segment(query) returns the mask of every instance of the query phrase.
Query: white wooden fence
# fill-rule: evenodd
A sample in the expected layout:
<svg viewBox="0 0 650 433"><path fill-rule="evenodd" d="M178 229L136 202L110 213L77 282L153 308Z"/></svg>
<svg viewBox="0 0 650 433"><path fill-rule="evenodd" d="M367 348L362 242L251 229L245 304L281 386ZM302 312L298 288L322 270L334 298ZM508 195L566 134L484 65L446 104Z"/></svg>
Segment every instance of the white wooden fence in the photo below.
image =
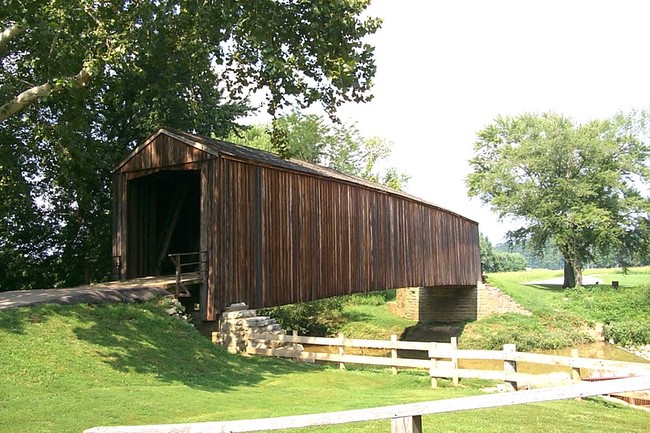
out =
<svg viewBox="0 0 650 433"><path fill-rule="evenodd" d="M576 350L572 350L572 356L563 356L518 352L513 344L505 345L502 351L474 350L462 350L457 348L456 339L452 339L452 343L439 343L398 341L396 335L389 340L346 339L342 334L335 338L299 336L295 334L291 335L250 334L247 353L251 354L291 358L304 360L334 362L339 363L341 368L345 368L345 363L392 367L395 374L397 368L412 368L429 369L433 387L437 386L437 378L448 378L453 380L456 385L461 378L470 378L503 381L509 389L517 389L519 384L534 383L544 379L543 375L518 372L517 363L522 362L571 368L571 379L576 382L581 380L581 369L591 370L604 377L621 377L650 375L650 364L586 358L581 358ZM459 360L483 360L502 361L503 368L498 370L474 369L459 368ZM292 348L290 344L298 344L337 347L337 353L302 351ZM377 349L390 350L391 357L349 354L345 352L351 348L362 349ZM399 358L397 350L423 351L428 354L428 359ZM274 349L261 349L255 347L257 343L264 343L268 346L272 342L283 343L285 347Z"/></svg>
<svg viewBox="0 0 650 433"><path fill-rule="evenodd" d="M534 375L517 372L517 362L523 362L570 367L572 379L577 382L581 380L581 368L595 370L611 376L636 376L593 382L583 382L565 386L425 402L337 412L260 419L195 423L139 426L99 427L88 429L84 433L230 433L269 431L391 419L391 433L422 433L422 416L468 410L639 391L650 389L650 364L582 358L574 350L571 357L517 352L514 345L505 345L503 351L459 350L454 339L451 343L436 343L400 341L394 336L388 341L356 339L346 339L342 334L335 338L328 338L299 336L291 335L254 334L250 336L247 352L251 354L293 358L305 360L336 362L344 369L346 363L387 366L392 368L395 374L397 368L420 368L429 370L433 386L437 386L437 378L450 378L456 382L461 378L474 378L504 381L508 389L517 389L518 383L529 379ZM495 370L462 369L458 366L461 359L503 361L503 369ZM391 357L350 354L345 351L351 348L389 350ZM332 346L337 348L336 353L310 352L297 350L297 344ZM429 359L398 358L398 350L425 351ZM284 347L273 349L254 348L259 342L269 346L271 341L282 343Z"/></svg>
<svg viewBox="0 0 650 433"><path fill-rule="evenodd" d="M588 382L560 387L513 392L494 395L485 395L382 407L326 413L260 419L177 424L107 427L96 427L85 430L84 433L235 433L282 430L292 428L300 428L369 421L386 420L391 419L391 433L422 433L422 416L435 414L557 400L594 396L615 393L630 392L650 389L650 376L644 376L596 382Z"/></svg>

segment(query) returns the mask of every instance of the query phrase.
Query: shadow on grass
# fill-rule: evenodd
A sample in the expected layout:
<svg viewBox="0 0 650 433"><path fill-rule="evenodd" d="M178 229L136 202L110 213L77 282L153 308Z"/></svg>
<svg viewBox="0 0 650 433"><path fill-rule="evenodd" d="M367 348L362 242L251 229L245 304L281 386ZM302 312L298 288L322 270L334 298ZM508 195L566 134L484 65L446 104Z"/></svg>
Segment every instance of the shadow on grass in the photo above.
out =
<svg viewBox="0 0 650 433"><path fill-rule="evenodd" d="M541 290L555 292L560 293L566 291L566 288L563 288L562 285L548 284L537 284L533 285L525 285L526 287L533 288Z"/></svg>
<svg viewBox="0 0 650 433"><path fill-rule="evenodd" d="M321 367L268 358L248 357L231 354L199 334L195 328L176 317L168 317L163 306L152 303L138 304L114 304L65 306L51 305L15 310L8 319L3 311L0 332L23 333L36 317L43 323L59 315L70 328L78 341L70 341L70 344L87 343L88 368L92 369L93 363L103 363L120 372L155 376L157 380L171 384L175 383L206 391L227 391L236 387L255 385L269 376L293 373Z"/></svg>
<svg viewBox="0 0 650 433"><path fill-rule="evenodd" d="M348 310L350 309L342 311L341 316L345 322L370 322L374 319L372 315L356 310Z"/></svg>
<svg viewBox="0 0 650 433"><path fill-rule="evenodd" d="M399 339L405 341L436 342L450 342L452 337L459 338L468 322L452 322L448 323L434 322L418 322L418 323L405 329ZM400 356L421 359L428 359L428 354L423 351L414 351L404 350L399 352Z"/></svg>

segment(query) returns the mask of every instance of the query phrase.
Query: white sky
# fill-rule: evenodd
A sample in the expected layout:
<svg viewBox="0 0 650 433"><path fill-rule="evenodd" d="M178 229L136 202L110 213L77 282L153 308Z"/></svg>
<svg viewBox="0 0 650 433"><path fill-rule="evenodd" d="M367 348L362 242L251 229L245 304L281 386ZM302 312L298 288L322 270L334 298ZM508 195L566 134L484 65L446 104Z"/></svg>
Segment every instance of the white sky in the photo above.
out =
<svg viewBox="0 0 650 433"><path fill-rule="evenodd" d="M508 228L476 200L467 197L464 179L469 172L467 161L471 158L476 132L492 122L497 115L518 115L524 113L554 111L581 122L597 118L607 118L618 112L650 106L650 2L641 0L583 1L572 0L520 1L491 1L375 0L369 9L369 15L384 18L383 27L368 41L376 47L377 72L372 102L360 105L346 105L339 113L344 122L356 122L363 136L378 136L393 142L393 154L390 164L412 176L407 192L478 221L481 229L495 244L500 241Z"/></svg>

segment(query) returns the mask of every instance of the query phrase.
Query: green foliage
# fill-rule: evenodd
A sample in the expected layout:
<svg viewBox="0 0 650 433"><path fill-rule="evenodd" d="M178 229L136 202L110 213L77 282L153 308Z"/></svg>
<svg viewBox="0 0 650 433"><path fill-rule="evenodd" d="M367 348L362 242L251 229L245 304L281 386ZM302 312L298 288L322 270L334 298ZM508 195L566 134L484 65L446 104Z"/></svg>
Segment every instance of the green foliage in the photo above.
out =
<svg viewBox="0 0 650 433"><path fill-rule="evenodd" d="M105 279L111 273L111 170L128 151L162 126L223 138L237 127L236 120L251 111L247 97L254 90L266 89L271 113L287 105L305 106L320 102L331 116L343 101L367 101L375 68L372 48L362 40L377 30L380 20L363 15L368 1L331 1L241 2L124 1L82 2L8 0L0 9L1 32L17 24L21 31L0 40L0 119L6 103L33 86L47 85L51 91L0 123L0 291L4 290L72 285ZM74 77L82 71L89 75L83 83Z"/></svg>
<svg viewBox="0 0 650 433"><path fill-rule="evenodd" d="M525 270L527 263L525 257L519 253L504 252L496 251L489 240L485 235L481 234L480 237L480 250L482 271L486 273L497 272L507 272Z"/></svg>
<svg viewBox="0 0 650 433"><path fill-rule="evenodd" d="M525 245L520 244L516 245L505 243L498 244L494 247L496 251L503 252L515 252L523 255L529 268L536 269L549 269L554 270L563 269L564 265L564 260L555 245L550 241L542 249L537 251L530 248ZM602 268L606 266L598 266Z"/></svg>
<svg viewBox="0 0 650 433"><path fill-rule="evenodd" d="M498 287L536 315L542 317L556 317L555 322L565 320L565 316L577 316L590 323L605 323L605 338L627 345L650 344L649 324L647 319L650 315L650 268L632 268L625 273L611 269L591 269L587 272L605 280L602 284L570 289L565 289L557 285L522 285L523 282L542 280L559 276L560 272L546 271L501 273L489 275L488 282ZM615 280L620 282L619 288L612 288L610 282Z"/></svg>
<svg viewBox="0 0 650 433"><path fill-rule="evenodd" d="M637 319L619 321L605 326L604 330L605 336L608 340L612 340L622 345L631 346L645 345L650 344L650 325L647 320L647 316L636 318Z"/></svg>
<svg viewBox="0 0 650 433"><path fill-rule="evenodd" d="M540 349L555 349L593 341L586 331L587 325L584 320L575 315L565 314L558 314L538 316L528 316L512 313L509 313L490 317L476 322L466 324L458 344L463 348L472 349L501 350L504 344L516 343L518 350L525 351Z"/></svg>
<svg viewBox="0 0 650 433"><path fill-rule="evenodd" d="M232 142L276 153L285 158L295 158L328 167L344 173L389 186L397 190L402 190L411 177L392 167L382 170L377 169L391 154L390 144L377 137L365 138L361 136L356 126L330 122L321 116L310 114L304 114L294 110L289 114L280 116L273 121L271 125L255 125L232 133L227 137Z"/></svg>
<svg viewBox="0 0 650 433"><path fill-rule="evenodd" d="M638 188L648 180L647 165L650 149L644 141L647 137L646 113L634 113L628 116L620 115L606 121L594 121L576 126L570 119L554 114L535 115L527 114L517 117L498 117L495 122L479 132L475 146L475 156L470 162L473 172L466 178L470 196L477 196L502 217L514 217L523 223L522 228L508 233L511 241L529 244L534 250L542 250L552 239L569 266L577 281L566 280L569 286L580 285L582 263L593 259L595 251L604 254L616 252L624 264L633 255L642 256L648 249L650 238L650 205Z"/></svg>
<svg viewBox="0 0 650 433"><path fill-rule="evenodd" d="M614 288L608 285L598 285L566 291L569 302L568 308L588 318L605 324L605 338L610 339L625 345L639 345L650 344L650 323L648 319L650 315L650 284L642 286L624 287Z"/></svg>
<svg viewBox="0 0 650 433"><path fill-rule="evenodd" d="M258 310L258 314L271 316L286 330L296 330L300 335L321 336L327 336L336 333L340 328L344 322L343 312L344 302L343 297L334 297L314 301L275 307Z"/></svg>

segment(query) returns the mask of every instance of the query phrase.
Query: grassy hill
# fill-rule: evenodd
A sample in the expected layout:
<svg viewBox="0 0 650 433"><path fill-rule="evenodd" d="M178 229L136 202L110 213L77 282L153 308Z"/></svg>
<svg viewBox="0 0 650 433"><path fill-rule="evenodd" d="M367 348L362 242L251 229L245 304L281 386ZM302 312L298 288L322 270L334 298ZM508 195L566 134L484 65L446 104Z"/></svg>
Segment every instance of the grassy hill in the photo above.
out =
<svg viewBox="0 0 650 433"><path fill-rule="evenodd" d="M265 358L254 358L232 355L213 345L186 323L165 313L165 306L158 302L140 304L130 304L58 306L54 305L0 311L0 432L79 432L88 427L100 425L126 425L238 419L331 411L481 394L477 382L468 381L460 388L444 387L432 390L425 372L403 372L393 377L388 369L343 371L327 366L302 364ZM647 413L612 406L599 400L552 403L425 418L425 432L495 432L506 431L547 432L586 432L590 431L645 432L649 419ZM362 432L389 431L389 422L375 422L312 430L327 432Z"/></svg>

